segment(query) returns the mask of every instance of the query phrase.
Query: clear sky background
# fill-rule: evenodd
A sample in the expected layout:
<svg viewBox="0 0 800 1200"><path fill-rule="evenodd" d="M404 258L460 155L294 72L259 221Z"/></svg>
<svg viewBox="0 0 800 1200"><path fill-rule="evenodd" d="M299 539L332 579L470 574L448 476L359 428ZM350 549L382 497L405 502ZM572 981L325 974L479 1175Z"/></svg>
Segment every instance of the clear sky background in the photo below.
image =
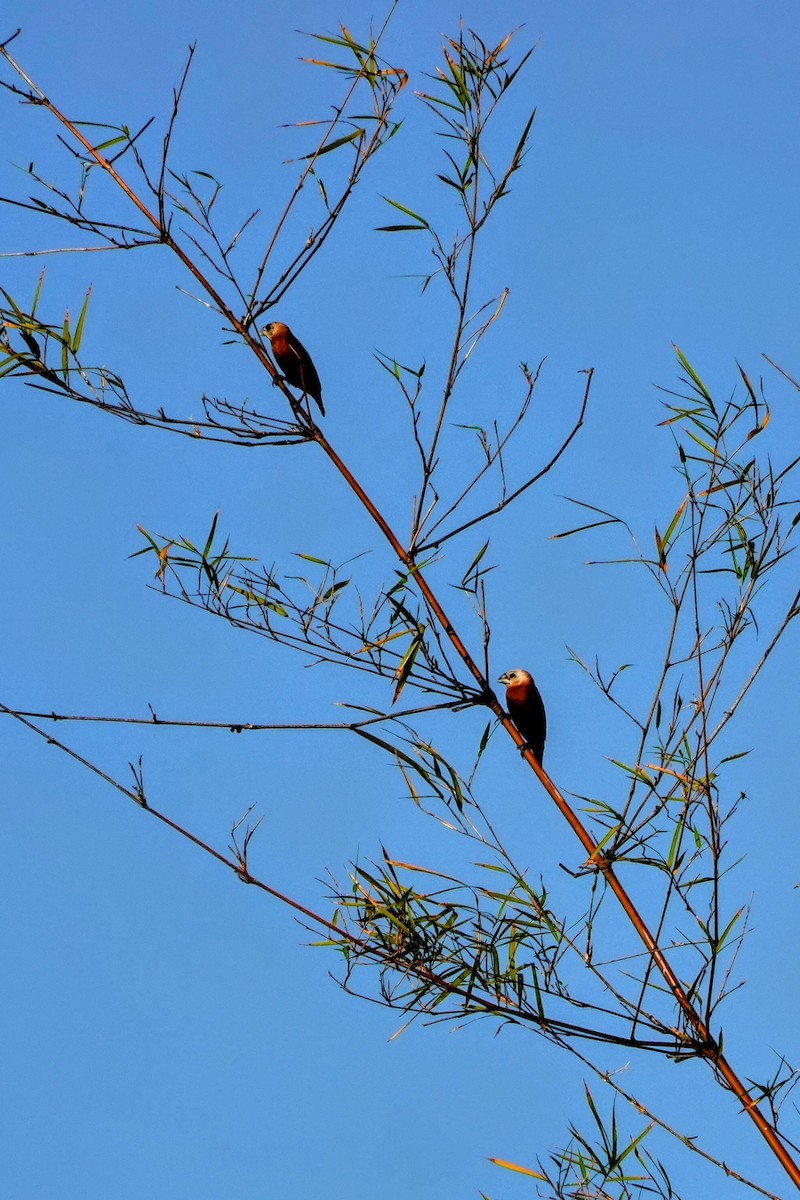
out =
<svg viewBox="0 0 800 1200"><path fill-rule="evenodd" d="M549 538L577 521L565 494L623 513L645 540L682 498L655 384L674 386L676 341L716 396L733 391L737 360L768 388L775 455L800 445L799 396L761 359L764 351L798 375L800 11L782 2L400 2L383 50L413 76L401 105L406 122L313 267L277 312L309 346L324 381L328 435L399 526L410 512L404 418L375 350L440 370L446 306L407 277L429 266L422 243L373 232L391 219L380 193L426 212L442 151L413 95L461 18L491 42L522 23L517 45L539 44L507 112L516 129L538 108L530 155L486 242L480 270L486 296L508 286L510 299L469 374L454 421L507 419L522 396L516 364L546 357L536 425L519 458L543 459L574 419L588 366L596 370L590 417L572 453L492 530L492 670L529 665L542 687L550 722L547 767L558 785L582 794L615 795L620 779L606 761L631 753L629 733L568 659L565 645L609 663L647 663L664 609L630 572L583 565L612 545ZM532 1034L485 1023L415 1026L391 1041L403 1018L343 993L328 975L337 966L280 905L257 894L9 718L2 721L3 1133L0 1192L13 1200L218 1197L454 1200L487 1192L494 1200L532 1194L530 1186L487 1163L489 1155L530 1165L565 1140L569 1119L588 1125L577 1066ZM313 447L249 452L168 437L3 381L0 492L3 508L2 703L37 710L179 717L239 721L336 721L336 702L385 703L381 689L305 661L156 594L136 526L201 541L216 510L234 549L292 569L295 552L342 559L378 543L364 516ZM384 11L356 0L273 6L254 3L51 3L5 5L0 39L23 26L14 57L71 117L137 125L166 113L190 42L198 45L174 152L180 168L210 171L225 183L220 212L231 228L256 206L269 218L282 210L297 170L283 162L307 147L285 123L322 116L337 96L331 77L298 61L315 50L297 31L334 32L340 19L358 36ZM326 872L344 880L349 862L388 849L399 859L432 863L453 852L442 832L411 805L393 768L377 753L336 733L234 735L62 724L55 734L120 778L141 754L151 801L224 850L231 826L252 803L263 820L253 851L253 872L303 902L325 908ZM765 1080L777 1067L776 1051L798 1063L797 631L793 629L741 712L735 748L752 750L727 785L748 795L731 833L743 862L730 885L732 906L752 900L754 932L737 965L747 983L726 1010L726 1046L742 1075ZM165 251L49 257L42 305L54 319L92 287L85 356L119 371L141 407L199 416L201 394L258 399L264 379L183 291L191 282ZM641 1060L612 1047L603 1062L677 1127L774 1192L791 1190L750 1126L699 1065ZM534 877L563 890L581 851L509 745L496 737L484 767L482 799ZM1 191L21 195L31 158L47 173L54 129L48 117L2 95ZM64 244L56 229L5 206L0 213L0 252ZM685 1195L729 1196L735 1187L668 1143L658 1144ZM0 259L0 283L17 298L30 299L43 260ZM466 761L486 718L468 712L441 726ZM454 576L484 540L479 533L452 558ZM379 546L372 570L385 579L394 566ZM451 430L447 444L459 455L468 437Z"/></svg>

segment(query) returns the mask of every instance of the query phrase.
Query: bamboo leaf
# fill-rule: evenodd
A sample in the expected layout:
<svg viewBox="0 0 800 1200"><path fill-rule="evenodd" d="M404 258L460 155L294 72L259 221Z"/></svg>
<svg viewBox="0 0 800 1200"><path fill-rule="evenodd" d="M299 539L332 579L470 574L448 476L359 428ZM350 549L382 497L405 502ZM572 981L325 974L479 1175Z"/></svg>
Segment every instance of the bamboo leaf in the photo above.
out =
<svg viewBox="0 0 800 1200"><path fill-rule="evenodd" d="M729 934L744 912L744 908L740 907L731 919L716 941L715 950L720 951L723 947Z"/></svg>
<svg viewBox="0 0 800 1200"><path fill-rule="evenodd" d="M210 550L213 543L219 514L219 510L214 515L208 536L202 554L202 558L205 560L208 556Z"/></svg>
<svg viewBox="0 0 800 1200"><path fill-rule="evenodd" d="M85 318L92 289L91 284L87 291L78 319L74 333L72 347L74 352L77 354L81 343Z"/></svg>
<svg viewBox="0 0 800 1200"><path fill-rule="evenodd" d="M655 784L640 767L631 767L618 760L608 758L611 763L645 784L651 789L655 791Z"/></svg>
<svg viewBox="0 0 800 1200"><path fill-rule="evenodd" d="M383 195L382 198L391 206L417 222L422 227L426 229L430 228L429 223L420 215L398 202L393 200L387 196Z"/></svg>
<svg viewBox="0 0 800 1200"><path fill-rule="evenodd" d="M748 392L753 403L756 407L758 402L752 385L746 373L740 364L737 361L737 367Z"/></svg>
<svg viewBox="0 0 800 1200"><path fill-rule="evenodd" d="M35 316L35 314L44 280L45 272L43 269L39 276L33 298L31 309L31 317Z"/></svg>
<svg viewBox="0 0 800 1200"><path fill-rule="evenodd" d="M68 378L69 366L70 330L69 312L66 311L62 331L61 354L61 364L62 374L66 382Z"/></svg>
<svg viewBox="0 0 800 1200"><path fill-rule="evenodd" d="M323 602L326 602L339 593L344 588L350 584L351 580L338 581L325 591L321 598Z"/></svg>
<svg viewBox="0 0 800 1200"><path fill-rule="evenodd" d="M707 452L710 456L714 456L714 448L702 440L691 431L692 430L685 430L687 435Z"/></svg>
<svg viewBox="0 0 800 1200"><path fill-rule="evenodd" d="M312 563L326 567L330 567L330 564L324 560L302 553L296 553L296 557Z"/></svg>
<svg viewBox="0 0 800 1200"><path fill-rule="evenodd" d="M617 518L608 518L606 519L590 523L564 531L550 535L550 540L555 540L607 525L617 523Z"/></svg>
<svg viewBox="0 0 800 1200"><path fill-rule="evenodd" d="M664 552L664 544L657 527L655 527L654 534L660 568L666 571L666 558Z"/></svg>
<svg viewBox="0 0 800 1200"><path fill-rule="evenodd" d="M701 380L687 360L676 344L673 343L673 348L681 364L698 390L705 400L711 403L711 397Z"/></svg>
<svg viewBox="0 0 800 1200"><path fill-rule="evenodd" d="M366 131L362 128L357 128L350 133L339 138L325 145L320 149L306 155L300 157L300 161L304 161L313 158L318 158L328 153L333 151L341 146L363 138Z"/></svg>
<svg viewBox="0 0 800 1200"><path fill-rule="evenodd" d="M651 1121L629 1144L623 1152L617 1157L617 1163L621 1164L628 1155L635 1150L639 1144L650 1132L655 1125L655 1121ZM637 1176L631 1178L640 1178Z"/></svg>
<svg viewBox="0 0 800 1200"><path fill-rule="evenodd" d="M487 540L478 552L470 565L464 573L462 580L462 587L465 586L468 579L475 569L485 554L490 544L489 540Z"/></svg>
<svg viewBox="0 0 800 1200"><path fill-rule="evenodd" d="M129 136L124 135L120 135L97 144L93 147L96 152L102 152L116 145L123 143L128 143L130 140Z"/></svg>
<svg viewBox="0 0 800 1200"><path fill-rule="evenodd" d="M664 544L668 545L672 535L685 509L688 498L686 496L676 511L665 532L663 539Z"/></svg>
<svg viewBox="0 0 800 1200"><path fill-rule="evenodd" d="M531 115L524 128L516 148L512 157L512 165L511 170L517 170L522 159L526 143L536 116L536 109L533 109Z"/></svg>
<svg viewBox="0 0 800 1200"><path fill-rule="evenodd" d="M543 1182L547 1182L546 1177L539 1173L532 1170L507 1161L489 1156L488 1161L501 1168L507 1170L533 1178Z"/></svg>
<svg viewBox="0 0 800 1200"><path fill-rule="evenodd" d="M668 867L674 872L678 862L677 857L677 853L684 827L683 821L679 820L676 825L667 856L666 861Z"/></svg>
<svg viewBox="0 0 800 1200"><path fill-rule="evenodd" d="M749 440L756 436L764 430L770 419L770 410L767 408L762 419L759 423L747 436L747 440Z"/></svg>

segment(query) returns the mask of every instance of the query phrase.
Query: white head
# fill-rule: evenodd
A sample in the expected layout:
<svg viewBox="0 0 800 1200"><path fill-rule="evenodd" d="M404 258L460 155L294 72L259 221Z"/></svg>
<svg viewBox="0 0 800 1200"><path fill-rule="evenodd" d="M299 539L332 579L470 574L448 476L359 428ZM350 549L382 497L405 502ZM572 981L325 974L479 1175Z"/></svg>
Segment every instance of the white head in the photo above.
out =
<svg viewBox="0 0 800 1200"><path fill-rule="evenodd" d="M271 341L276 336L285 335L290 332L288 328L285 324L278 322L270 322L261 329L261 334L266 336Z"/></svg>
<svg viewBox="0 0 800 1200"><path fill-rule="evenodd" d="M499 677L498 682L505 684L507 686L527 686L533 682L532 676L525 669L516 668L505 672Z"/></svg>

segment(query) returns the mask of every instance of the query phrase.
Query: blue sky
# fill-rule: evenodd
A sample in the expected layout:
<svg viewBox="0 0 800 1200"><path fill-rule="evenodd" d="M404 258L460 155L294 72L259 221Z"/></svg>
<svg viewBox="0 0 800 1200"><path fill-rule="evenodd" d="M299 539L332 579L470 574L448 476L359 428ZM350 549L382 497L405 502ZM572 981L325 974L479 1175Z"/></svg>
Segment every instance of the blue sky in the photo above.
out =
<svg viewBox="0 0 800 1200"><path fill-rule="evenodd" d="M630 751L627 732L568 660L565 645L608 662L647 663L663 612L633 574L583 565L600 547L550 535L577 522L565 494L625 513L645 539L682 498L655 385L674 386L677 342L717 396L735 388L737 360L768 389L775 457L800 438L797 395L761 358L765 352L798 376L798 12L779 3L399 3L383 49L420 86L461 17L489 42L519 25L518 46L537 48L507 112L518 128L537 107L530 154L487 237L479 275L486 296L509 287L509 299L457 398L459 423L508 417L521 396L517 363L545 358L535 436L524 452L539 460L570 424L588 367L596 369L590 416L571 454L492 530L492 669L530 665L548 704L548 770L563 789L599 795L620 783L607 760ZM10 719L0 723L5 798L3 847L4 1053L2 1193L14 1197L319 1197L514 1197L532 1192L485 1161L491 1155L532 1166L584 1115L581 1071L540 1039L486 1023L419 1025L390 1041L403 1017L344 994L328 976L335 964L281 906L258 895ZM135 527L201 540L216 510L234 549L293 568L295 553L342 559L375 545L369 570L382 579L393 567L349 493L309 446L265 453L212 446L131 427L4 379L0 479L4 519L3 703L30 710L161 716L240 721L336 721L339 702L384 703L376 683L362 686L147 590L153 574ZM262 4L42 4L10 6L0 38L23 26L14 57L70 116L136 125L166 112L190 42L198 47L175 144L176 162L223 180L222 219L281 212L305 144L284 125L329 111L331 77L298 61L316 50L297 31L333 32L341 20L358 36L382 11L360 3L298 3L275 16ZM304 903L325 908L327 871L343 880L350 860L390 852L417 863L458 857L444 833L409 804L396 773L377 753L333 733L250 735L58 724L54 734L121 779L141 754L152 802L220 848L249 804L264 818L253 851L257 874ZM440 370L446 306L412 279L429 264L422 242L373 232L391 219L381 194L446 220L448 199L431 192L441 149L409 87L402 101L405 125L356 194L329 246L276 313L309 345L325 385L328 436L400 527L410 514L405 423L375 350ZM792 629L743 709L735 743L754 752L733 771L729 787L749 795L735 822L731 905L752 901L753 934L737 966L748 982L727 1009L725 1044L743 1076L767 1078L777 1049L796 1062L796 787L797 629ZM54 314L77 309L92 284L85 353L119 372L143 407L198 415L200 394L258 397L264 380L185 291L190 281L163 251L48 257L43 303ZM613 1049L603 1061L668 1120L774 1192L788 1189L756 1135L698 1064L644 1061ZM512 751L495 738L484 771L484 799L531 873L565 895L580 849ZM0 191L19 195L28 161L50 171L53 125L4 95ZM5 207L0 253L60 245L58 231ZM730 1195L733 1187L662 1142L686 1194ZM42 260L0 258L0 283L18 300L31 296ZM440 727L465 756L481 732L485 715L467 712ZM451 557L454 576L484 540L477 534ZM455 428L446 441L456 459L473 451Z"/></svg>

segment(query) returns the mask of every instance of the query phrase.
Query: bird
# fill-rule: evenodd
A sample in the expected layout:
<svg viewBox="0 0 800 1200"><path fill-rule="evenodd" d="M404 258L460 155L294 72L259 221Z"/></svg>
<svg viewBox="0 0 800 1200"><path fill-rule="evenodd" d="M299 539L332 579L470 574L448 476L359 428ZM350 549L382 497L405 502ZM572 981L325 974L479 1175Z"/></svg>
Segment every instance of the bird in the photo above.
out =
<svg viewBox="0 0 800 1200"><path fill-rule="evenodd" d="M322 400L321 386L318 374L309 353L286 325L280 322L271 322L260 331L269 339L273 356L287 383L314 398L323 416L325 412Z"/></svg>
<svg viewBox="0 0 800 1200"><path fill-rule="evenodd" d="M509 714L519 732L524 738L537 761L542 764L546 732L546 715L542 698L530 673L523 669L512 669L501 675L497 681L506 685L506 702Z"/></svg>

